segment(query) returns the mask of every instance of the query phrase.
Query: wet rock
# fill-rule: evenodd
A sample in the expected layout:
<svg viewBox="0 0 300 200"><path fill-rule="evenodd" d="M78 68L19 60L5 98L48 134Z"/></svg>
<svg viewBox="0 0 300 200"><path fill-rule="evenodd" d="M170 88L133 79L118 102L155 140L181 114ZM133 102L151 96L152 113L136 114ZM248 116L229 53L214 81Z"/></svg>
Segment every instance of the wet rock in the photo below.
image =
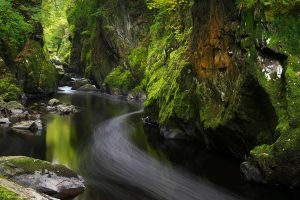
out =
<svg viewBox="0 0 300 200"><path fill-rule="evenodd" d="M77 110L75 106L71 105L61 104L62 105L58 105L56 108L57 112L58 112L63 115L65 115L77 112Z"/></svg>
<svg viewBox="0 0 300 200"><path fill-rule="evenodd" d="M90 81L87 79L83 79L85 78L81 79L76 79L72 88L74 90L76 90L82 87L83 86L88 85L86 84L90 84Z"/></svg>
<svg viewBox="0 0 300 200"><path fill-rule="evenodd" d="M87 84L83 86L78 89L78 91L97 91L98 90L95 85L89 84Z"/></svg>
<svg viewBox="0 0 300 200"><path fill-rule="evenodd" d="M133 101L144 102L146 99L146 94L142 92L134 93L136 92L130 92L129 94L128 92L127 99L129 101Z"/></svg>
<svg viewBox="0 0 300 200"><path fill-rule="evenodd" d="M191 136L187 135L187 133L183 130L180 129L176 127L171 128L163 127L160 130L160 132L163 138L176 140L191 140Z"/></svg>
<svg viewBox="0 0 300 200"><path fill-rule="evenodd" d="M39 127L38 126L35 122L36 121L22 121L24 122L20 122L13 125L14 130L15 129L28 130L34 131L38 130Z"/></svg>
<svg viewBox="0 0 300 200"><path fill-rule="evenodd" d="M72 198L78 195L83 192L85 188L83 179L76 174L71 170L61 165L55 165L48 162L30 158L26 157L2 157L0 160L0 175L3 176L12 181L23 186L32 188L39 192L61 199Z"/></svg>
<svg viewBox="0 0 300 200"><path fill-rule="evenodd" d="M0 126L5 127L9 127L9 126L11 123L9 119L7 118L0 118Z"/></svg>
<svg viewBox="0 0 300 200"><path fill-rule="evenodd" d="M53 98L54 99L49 100L48 105L51 106L56 106L62 103L57 99Z"/></svg>
<svg viewBox="0 0 300 200"><path fill-rule="evenodd" d="M62 65L54 65L58 73L58 75L62 76L62 75L66 74L65 73L64 69Z"/></svg>
<svg viewBox="0 0 300 200"><path fill-rule="evenodd" d="M127 100L130 101L135 101L136 99L136 98L133 93L129 93L127 96Z"/></svg>
<svg viewBox="0 0 300 200"><path fill-rule="evenodd" d="M47 110L51 112L56 112L62 115L67 115L72 113L76 113L78 111L74 105L62 104L55 106L47 106Z"/></svg>
<svg viewBox="0 0 300 200"><path fill-rule="evenodd" d="M64 75L60 77L59 82L59 86L73 86L75 82L74 81L72 78L72 75L68 73L65 73Z"/></svg>
<svg viewBox="0 0 300 200"><path fill-rule="evenodd" d="M15 123L27 120L29 120L29 116L27 112L14 112L10 114L9 119L12 123Z"/></svg>
<svg viewBox="0 0 300 200"><path fill-rule="evenodd" d="M123 94L122 93L120 89L118 88L113 88L110 90L110 94L115 96L119 96Z"/></svg>
<svg viewBox="0 0 300 200"><path fill-rule="evenodd" d="M241 171L244 175L247 180L249 181L260 182L264 182L262 174L258 167L254 164L255 163L250 161L246 161L242 163L240 167Z"/></svg>

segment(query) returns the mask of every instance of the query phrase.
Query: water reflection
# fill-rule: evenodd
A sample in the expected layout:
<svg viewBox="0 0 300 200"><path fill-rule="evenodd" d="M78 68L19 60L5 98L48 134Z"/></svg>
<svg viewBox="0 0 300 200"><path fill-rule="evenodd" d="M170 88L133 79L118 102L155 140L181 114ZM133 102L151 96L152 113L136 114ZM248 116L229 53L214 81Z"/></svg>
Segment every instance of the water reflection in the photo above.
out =
<svg viewBox="0 0 300 200"><path fill-rule="evenodd" d="M46 159L54 163L61 164L65 165L72 169L77 170L77 162L78 164L77 157L76 149L77 143L77 133L75 127L72 123L73 123L72 116L65 116L51 115L47 121L46 141L47 149Z"/></svg>
<svg viewBox="0 0 300 200"><path fill-rule="evenodd" d="M0 129L0 155L24 155L47 160L51 162L67 165L84 177L87 182L87 190L80 196L76 200L144 199L162 199L160 198L173 199L180 197L185 200L182 193L177 195L178 191L194 189L190 192L198 195L200 189L194 183L200 181L209 182L221 191L215 193L218 194L225 190L229 193L234 193L248 199L265 200L298 199L300 192L280 187L269 187L245 182L239 172L239 162L222 155L207 151L196 144L172 142L158 138L156 133L152 130L145 130L141 123L141 114L135 114L109 124L109 120L121 115L141 109L141 105L127 103L118 99L91 93L84 93L69 91L65 88L57 97L63 102L79 106L80 112L70 116L61 116L54 114L49 114L42 119L47 128L41 136L20 134L8 129ZM192 177L192 185L186 175ZM196 199L203 199L200 194ZM106 122L109 127L103 126Z"/></svg>

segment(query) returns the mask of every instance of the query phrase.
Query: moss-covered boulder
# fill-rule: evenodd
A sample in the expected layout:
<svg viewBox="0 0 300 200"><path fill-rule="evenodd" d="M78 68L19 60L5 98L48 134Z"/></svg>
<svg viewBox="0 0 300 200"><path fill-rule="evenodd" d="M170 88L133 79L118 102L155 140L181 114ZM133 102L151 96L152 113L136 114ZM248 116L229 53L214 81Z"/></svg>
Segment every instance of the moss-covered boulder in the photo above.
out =
<svg viewBox="0 0 300 200"><path fill-rule="evenodd" d="M81 178L69 169L61 165L55 165L48 162L30 158L26 157L0 157L0 175L7 179L23 186L32 188L38 191L38 192L47 194L54 197L61 198L68 198L75 197L83 191L85 187Z"/></svg>
<svg viewBox="0 0 300 200"><path fill-rule="evenodd" d="M17 77L20 83L23 87L25 93L34 94L47 95L56 92L57 86L57 72L55 68L50 61L46 56L41 46L38 42L33 40L29 40L26 44L21 52L16 59L16 71Z"/></svg>

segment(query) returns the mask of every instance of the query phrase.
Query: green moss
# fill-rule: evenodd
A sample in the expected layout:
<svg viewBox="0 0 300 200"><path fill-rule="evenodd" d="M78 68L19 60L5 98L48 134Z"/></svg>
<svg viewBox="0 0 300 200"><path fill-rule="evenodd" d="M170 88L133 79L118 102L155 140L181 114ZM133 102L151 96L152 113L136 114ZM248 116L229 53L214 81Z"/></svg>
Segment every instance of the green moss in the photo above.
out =
<svg viewBox="0 0 300 200"><path fill-rule="evenodd" d="M263 172L265 181L269 183L277 183L294 186L299 184L299 179L300 167L298 163L300 154L300 145L299 147L300 139L300 129L290 128L281 135L274 144L270 145L264 145L256 147L251 151L251 158L255 160L258 163L259 167ZM289 171L289 173L285 172Z"/></svg>
<svg viewBox="0 0 300 200"><path fill-rule="evenodd" d="M0 58L0 96L6 101L10 101L20 99L22 92L22 91L15 78L5 65L4 61Z"/></svg>
<svg viewBox="0 0 300 200"><path fill-rule="evenodd" d="M25 200L22 198L17 194L5 188L0 185L0 199L3 200L23 200L21 199Z"/></svg>
<svg viewBox="0 0 300 200"><path fill-rule="evenodd" d="M0 0L0 42L0 56L4 56L3 53L9 51L10 51L11 56L11 60L12 59L16 56L18 52L22 47L25 42L26 41L29 34L33 29L33 28L32 24L28 23L22 15L17 9L12 6L12 4L11 0ZM8 43L7 45L2 44L2 40ZM5 46L9 46L10 49L6 49Z"/></svg>
<svg viewBox="0 0 300 200"><path fill-rule="evenodd" d="M145 71L148 52L147 48L143 47L140 47L133 49L130 53L127 58L127 62L129 66L130 71L132 75L135 79L135 82L138 83L142 81L144 79L145 75Z"/></svg>
<svg viewBox="0 0 300 200"><path fill-rule="evenodd" d="M77 175L72 171L62 165L58 165L52 164L48 162L40 160L27 157L3 157L1 158L0 159L0 171L3 176L9 176L12 170L19 169L14 172L18 174L18 175L25 174L33 174L37 171L44 172L46 170L54 172L59 176L70 177L77 177ZM9 172L8 174L6 173Z"/></svg>
<svg viewBox="0 0 300 200"><path fill-rule="evenodd" d="M25 46L23 50L19 55L17 59L17 64L18 78L23 86L24 92L29 93L41 93L47 94L52 93L56 91L57 81L57 72L55 68L51 63L44 53L42 48L39 43L35 41L29 40Z"/></svg>
<svg viewBox="0 0 300 200"><path fill-rule="evenodd" d="M105 78L104 82L107 86L108 88L113 89L119 89L124 93L128 93L130 89L133 89L134 85L134 81L132 75L129 70L123 68L123 67L120 66L116 68Z"/></svg>

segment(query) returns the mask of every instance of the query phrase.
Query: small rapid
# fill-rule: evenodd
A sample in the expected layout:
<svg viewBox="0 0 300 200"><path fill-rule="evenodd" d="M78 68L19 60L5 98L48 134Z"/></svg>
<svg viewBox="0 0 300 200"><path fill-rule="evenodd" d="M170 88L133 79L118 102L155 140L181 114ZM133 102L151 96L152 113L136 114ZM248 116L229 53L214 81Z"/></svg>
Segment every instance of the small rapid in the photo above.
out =
<svg viewBox="0 0 300 200"><path fill-rule="evenodd" d="M89 179L88 182L92 182L98 186L101 190L114 195L114 199L157 199L180 200L218 200L241 199L240 197L223 190L216 186L198 177L196 178L190 174L162 163L149 155L140 149L131 142L130 137L132 126L127 120L132 116L144 112L141 110L139 111L126 114L110 119L99 124L95 131L91 145L89 148L92 153L91 159L86 167L91 169L89 177L95 177ZM127 192L130 190L134 190L134 192Z"/></svg>

